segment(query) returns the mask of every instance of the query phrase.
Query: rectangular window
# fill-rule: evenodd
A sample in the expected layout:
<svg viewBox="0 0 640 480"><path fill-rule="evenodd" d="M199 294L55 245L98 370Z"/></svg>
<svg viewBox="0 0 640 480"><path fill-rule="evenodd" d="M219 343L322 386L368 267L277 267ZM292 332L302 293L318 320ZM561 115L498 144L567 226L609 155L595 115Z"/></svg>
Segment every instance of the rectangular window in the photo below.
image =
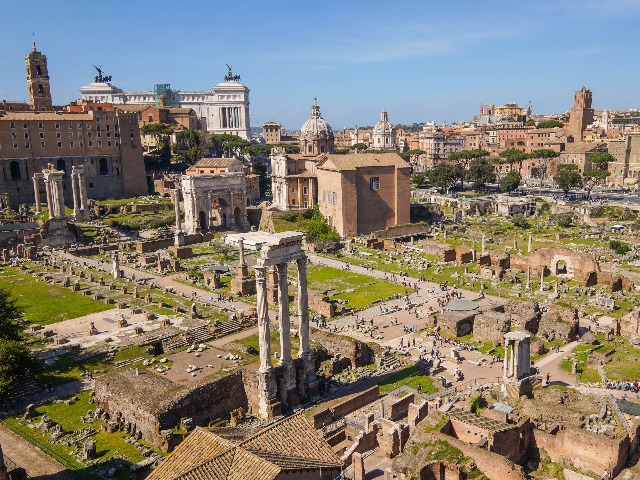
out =
<svg viewBox="0 0 640 480"><path fill-rule="evenodd" d="M58 123L56 123L55 126L56 129L60 129L60 124Z"/></svg>
<svg viewBox="0 0 640 480"><path fill-rule="evenodd" d="M70 139L73 138L73 132L71 132L70 131L69 136Z"/></svg>
<svg viewBox="0 0 640 480"><path fill-rule="evenodd" d="M323 190L322 195L322 199L323 203L326 203L326 191Z"/></svg>
<svg viewBox="0 0 640 480"><path fill-rule="evenodd" d="M78 123L77 125L77 129L81 129L82 127L82 123Z"/></svg>
<svg viewBox="0 0 640 480"><path fill-rule="evenodd" d="M27 142L25 142L25 148L28 149L30 148L30 144Z"/></svg>
<svg viewBox="0 0 640 480"><path fill-rule="evenodd" d="M92 147L93 145L92 141L89 141L88 144L89 147Z"/></svg>
<svg viewBox="0 0 640 480"><path fill-rule="evenodd" d="M303 194L306 195L308 194L308 187L304 186L303 187Z"/></svg>
<svg viewBox="0 0 640 480"><path fill-rule="evenodd" d="M337 196L336 192L333 192L333 205L337 205Z"/></svg>
<svg viewBox="0 0 640 480"><path fill-rule="evenodd" d="M41 148L45 148L45 142L41 142Z"/></svg>
<svg viewBox="0 0 640 480"><path fill-rule="evenodd" d="M100 141L98 141L98 147L102 147L102 142Z"/></svg>
<svg viewBox="0 0 640 480"><path fill-rule="evenodd" d="M44 133L42 132L41 131L39 135L42 140L44 137Z"/></svg>
<svg viewBox="0 0 640 480"><path fill-rule="evenodd" d="M74 143L72 140L70 143L70 147L73 148L74 147Z"/></svg>
<svg viewBox="0 0 640 480"><path fill-rule="evenodd" d="M68 126L69 129L72 129L73 127L72 123L69 123Z"/></svg>
<svg viewBox="0 0 640 480"><path fill-rule="evenodd" d="M27 132L24 133L24 138L27 139L29 138L29 133Z"/></svg>
<svg viewBox="0 0 640 480"><path fill-rule="evenodd" d="M379 190L380 186L380 184L379 177L371 177L370 180L370 189L373 190Z"/></svg>
<svg viewBox="0 0 640 480"><path fill-rule="evenodd" d="M56 133L56 138L60 139L61 137L61 133L59 132Z"/></svg>
<svg viewBox="0 0 640 480"><path fill-rule="evenodd" d="M38 123L38 127L39 129L43 129L43 123Z"/></svg>
<svg viewBox="0 0 640 480"><path fill-rule="evenodd" d="M58 148L62 148L62 146L61 142L57 142L57 146Z"/></svg>
<svg viewBox="0 0 640 480"><path fill-rule="evenodd" d="M10 128L15 128L15 123L13 122L10 123Z"/></svg>
<svg viewBox="0 0 640 480"><path fill-rule="evenodd" d="M107 141L107 146L109 146L110 148L111 144L111 141L109 141L111 140Z"/></svg>
<svg viewBox="0 0 640 480"><path fill-rule="evenodd" d="M18 148L18 144L17 143L13 143L13 148L16 149Z"/></svg>
<svg viewBox="0 0 640 480"><path fill-rule="evenodd" d="M23 128L26 129L28 128L28 124L27 123L23 123Z"/></svg>

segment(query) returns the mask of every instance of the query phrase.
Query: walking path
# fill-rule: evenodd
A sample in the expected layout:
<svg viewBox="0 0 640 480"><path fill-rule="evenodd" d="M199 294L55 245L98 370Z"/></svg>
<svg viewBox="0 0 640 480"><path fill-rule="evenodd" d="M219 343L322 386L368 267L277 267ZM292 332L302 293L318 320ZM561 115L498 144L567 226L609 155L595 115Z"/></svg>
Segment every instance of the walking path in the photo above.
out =
<svg viewBox="0 0 640 480"><path fill-rule="evenodd" d="M76 477L61 464L44 453L39 449L27 441L4 426L0 424L0 444L5 455L20 467L24 468L31 479L61 480L72 480Z"/></svg>

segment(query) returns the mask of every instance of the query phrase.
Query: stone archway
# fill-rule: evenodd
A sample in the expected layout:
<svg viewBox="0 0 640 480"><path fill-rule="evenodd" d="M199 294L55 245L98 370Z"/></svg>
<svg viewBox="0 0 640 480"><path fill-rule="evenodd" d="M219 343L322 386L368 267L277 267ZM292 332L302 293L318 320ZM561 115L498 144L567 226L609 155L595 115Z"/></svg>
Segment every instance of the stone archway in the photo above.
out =
<svg viewBox="0 0 640 480"><path fill-rule="evenodd" d="M212 226L217 226L223 228L229 227L229 207L228 202L223 198L219 197L212 200L211 211L212 213L211 218L212 222Z"/></svg>
<svg viewBox="0 0 640 480"><path fill-rule="evenodd" d="M565 260L560 260L556 263L555 274L558 275L566 275L568 272L567 264Z"/></svg>
<svg viewBox="0 0 640 480"><path fill-rule="evenodd" d="M236 225L239 225L243 224L243 218L242 211L240 207L236 207L233 213L234 219Z"/></svg>

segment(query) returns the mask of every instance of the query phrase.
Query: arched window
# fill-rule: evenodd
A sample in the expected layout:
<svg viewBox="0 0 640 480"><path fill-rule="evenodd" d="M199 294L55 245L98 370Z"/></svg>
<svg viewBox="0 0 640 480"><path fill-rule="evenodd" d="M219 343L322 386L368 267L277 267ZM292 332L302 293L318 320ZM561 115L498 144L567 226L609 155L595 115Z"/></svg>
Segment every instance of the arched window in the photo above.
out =
<svg viewBox="0 0 640 480"><path fill-rule="evenodd" d="M42 75L41 67L38 63L36 66L36 75Z"/></svg>
<svg viewBox="0 0 640 480"><path fill-rule="evenodd" d="M42 95L43 93L44 95L44 92L42 84L38 84L38 93Z"/></svg>
<svg viewBox="0 0 640 480"><path fill-rule="evenodd" d="M21 176L20 167L19 163L16 161L11 161L9 167L10 167L10 171L11 179L14 180L21 180Z"/></svg>
<svg viewBox="0 0 640 480"><path fill-rule="evenodd" d="M57 170L62 171L66 173L66 163L64 159L58 159L57 162L56 166Z"/></svg>
<svg viewBox="0 0 640 480"><path fill-rule="evenodd" d="M107 175L109 174L108 163L107 159L105 158L100 158L99 161L99 174L102 175Z"/></svg>

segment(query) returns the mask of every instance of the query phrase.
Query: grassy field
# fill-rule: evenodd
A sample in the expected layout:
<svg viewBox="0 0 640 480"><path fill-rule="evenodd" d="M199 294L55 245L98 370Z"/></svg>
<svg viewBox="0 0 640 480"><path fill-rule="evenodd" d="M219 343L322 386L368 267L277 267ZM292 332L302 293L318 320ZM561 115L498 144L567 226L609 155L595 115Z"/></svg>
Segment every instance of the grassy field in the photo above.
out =
<svg viewBox="0 0 640 480"><path fill-rule="evenodd" d="M155 196L153 197L149 197L127 198L120 199L102 200L98 202L101 205L117 205L140 204L170 204L172 203L170 199L165 197Z"/></svg>
<svg viewBox="0 0 640 480"><path fill-rule="evenodd" d="M245 345L253 348L259 353L259 346L258 333L250 336L234 341L234 343ZM278 332L272 330L270 334L271 343L270 341L272 356L274 351L280 352L280 338ZM299 342L297 338L291 338L291 353L293 357L298 353L299 349ZM271 322L275 322L275 318L272 314Z"/></svg>
<svg viewBox="0 0 640 480"><path fill-rule="evenodd" d="M152 211L136 213L116 214L110 214L105 216L101 219L104 224L108 226L120 228L127 230L138 230L160 228L173 225L175 218L173 210L164 210L157 213Z"/></svg>
<svg viewBox="0 0 640 480"><path fill-rule="evenodd" d="M347 308L364 309L370 307L374 302L385 299L396 294L405 294L405 287L364 275L324 266L312 265L308 269L308 285L311 290L327 293L331 300L342 300Z"/></svg>
<svg viewBox="0 0 640 480"><path fill-rule="evenodd" d="M93 300L69 289L58 285L49 285L42 281L37 281L32 276L14 268L3 268L0 272L0 287L9 290L20 304L25 306L25 318L30 321L42 325L47 325L97 312L105 311L115 307L98 301Z"/></svg>
<svg viewBox="0 0 640 480"><path fill-rule="evenodd" d="M417 390L419 383L423 393L429 394L437 392L438 388L434 385L433 378L426 374L416 365L412 365L394 373L378 384L380 393L388 393L402 386L407 386Z"/></svg>
<svg viewBox="0 0 640 480"><path fill-rule="evenodd" d="M102 421L86 424L79 419L90 410L95 408L94 404L89 403L90 391L84 391L77 395L78 401L70 405L63 403L53 403L44 405L37 408L37 415L45 415L62 426L65 431L71 431L92 428L99 432L90 438L96 440L98 460L102 463L108 463L118 458L122 459L128 464L135 464L144 458L134 446L125 442L125 434L119 432L108 433L102 429ZM79 470L87 468L80 461L70 454L70 447L51 442L51 437L38 429L31 428L21 422L21 417L15 418L9 417L4 420L9 426L18 431L37 445L41 446L45 451L49 450L62 459L69 468ZM101 478L97 475L92 475L88 470L84 470L80 478L96 479ZM120 474L115 478L122 479L129 479L129 471L120 469ZM37 424L38 419L34 419Z"/></svg>

